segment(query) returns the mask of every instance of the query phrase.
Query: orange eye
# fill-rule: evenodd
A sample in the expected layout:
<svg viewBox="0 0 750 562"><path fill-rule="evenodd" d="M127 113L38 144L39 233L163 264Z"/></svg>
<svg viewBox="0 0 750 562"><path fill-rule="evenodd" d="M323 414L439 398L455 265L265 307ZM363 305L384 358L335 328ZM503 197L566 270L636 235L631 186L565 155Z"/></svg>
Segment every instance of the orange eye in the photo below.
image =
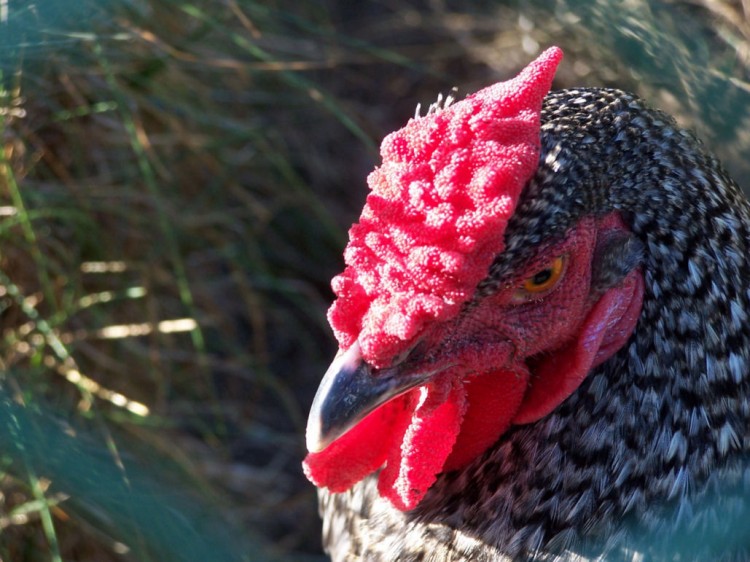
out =
<svg viewBox="0 0 750 562"><path fill-rule="evenodd" d="M522 284L517 291L517 295L520 299L537 296L548 291L556 285L561 278L565 268L566 261L565 256L558 256L549 262L545 267L526 279Z"/></svg>

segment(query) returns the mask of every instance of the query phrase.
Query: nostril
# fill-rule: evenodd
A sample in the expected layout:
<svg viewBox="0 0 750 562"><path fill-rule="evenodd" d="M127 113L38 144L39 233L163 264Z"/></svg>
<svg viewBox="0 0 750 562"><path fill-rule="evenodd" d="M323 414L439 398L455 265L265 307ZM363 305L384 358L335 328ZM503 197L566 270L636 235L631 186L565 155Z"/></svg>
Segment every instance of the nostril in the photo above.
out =
<svg viewBox="0 0 750 562"><path fill-rule="evenodd" d="M402 364L409 358L412 353L414 346L410 346L409 348L398 354L394 358L391 362L390 365L391 368L398 366Z"/></svg>

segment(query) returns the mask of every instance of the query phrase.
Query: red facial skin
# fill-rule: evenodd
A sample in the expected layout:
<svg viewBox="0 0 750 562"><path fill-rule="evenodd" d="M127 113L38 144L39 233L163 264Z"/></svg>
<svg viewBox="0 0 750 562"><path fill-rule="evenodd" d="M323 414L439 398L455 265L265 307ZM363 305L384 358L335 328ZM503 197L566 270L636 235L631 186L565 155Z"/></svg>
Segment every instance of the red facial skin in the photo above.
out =
<svg viewBox="0 0 750 562"><path fill-rule="evenodd" d="M321 452L309 454L304 463L305 472L313 482L337 492L345 490L385 464L379 480L379 492L401 511L415 508L440 473L462 468L495 443L511 424L532 423L547 415L571 394L592 369L620 349L631 335L640 313L644 283L639 269L632 272L617 286L600 293L590 287L597 239L627 228L615 213L600 219L583 218L563 242L542 251L492 296L479 299L474 306L450 319L426 327L414 342L411 355L400 365L406 370L434 369L435 365L451 365L424 385L388 401ZM527 293L522 288L524 280L544 269L558 256L564 256L565 268L559 280L544 293Z"/></svg>

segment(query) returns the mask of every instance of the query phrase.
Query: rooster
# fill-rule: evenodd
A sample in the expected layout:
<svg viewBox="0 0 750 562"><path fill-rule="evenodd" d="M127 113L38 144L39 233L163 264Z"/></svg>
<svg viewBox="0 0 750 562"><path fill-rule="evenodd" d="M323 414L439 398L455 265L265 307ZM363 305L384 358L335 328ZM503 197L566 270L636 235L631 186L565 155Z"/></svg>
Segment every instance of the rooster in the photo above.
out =
<svg viewBox="0 0 750 562"><path fill-rule="evenodd" d="M562 51L552 47L510 81L495 84L460 101L444 100L387 137L381 148L382 163L368 178L371 192L345 252L346 270L332 281L337 298L328 315L341 349L323 379L310 412L304 471L320 489L324 544L334 561L625 560L750 560L750 368L750 207L737 186L691 134L631 94L607 88L549 91Z"/></svg>

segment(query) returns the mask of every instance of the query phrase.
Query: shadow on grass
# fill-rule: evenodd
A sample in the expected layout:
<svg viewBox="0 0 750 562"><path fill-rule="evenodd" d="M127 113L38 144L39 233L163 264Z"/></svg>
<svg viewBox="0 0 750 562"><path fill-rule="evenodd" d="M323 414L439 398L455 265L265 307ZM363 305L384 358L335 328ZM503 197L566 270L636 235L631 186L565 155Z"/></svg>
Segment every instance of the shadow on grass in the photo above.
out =
<svg viewBox="0 0 750 562"><path fill-rule="evenodd" d="M173 463L152 453L147 460L133 455L126 446L116 445L111 437L97 436L95 431L73 426L35 408L21 406L4 393L0 395L0 442L5 468L26 475L36 493L42 520L49 516L44 512L54 506L56 512L83 515L108 533L117 552L139 561L238 561L271 560L272 556L261 543L225 519L218 508L197 492L198 488ZM48 500L56 496L63 499L56 502ZM39 482L47 482L42 491ZM53 534L47 538L54 543Z"/></svg>

